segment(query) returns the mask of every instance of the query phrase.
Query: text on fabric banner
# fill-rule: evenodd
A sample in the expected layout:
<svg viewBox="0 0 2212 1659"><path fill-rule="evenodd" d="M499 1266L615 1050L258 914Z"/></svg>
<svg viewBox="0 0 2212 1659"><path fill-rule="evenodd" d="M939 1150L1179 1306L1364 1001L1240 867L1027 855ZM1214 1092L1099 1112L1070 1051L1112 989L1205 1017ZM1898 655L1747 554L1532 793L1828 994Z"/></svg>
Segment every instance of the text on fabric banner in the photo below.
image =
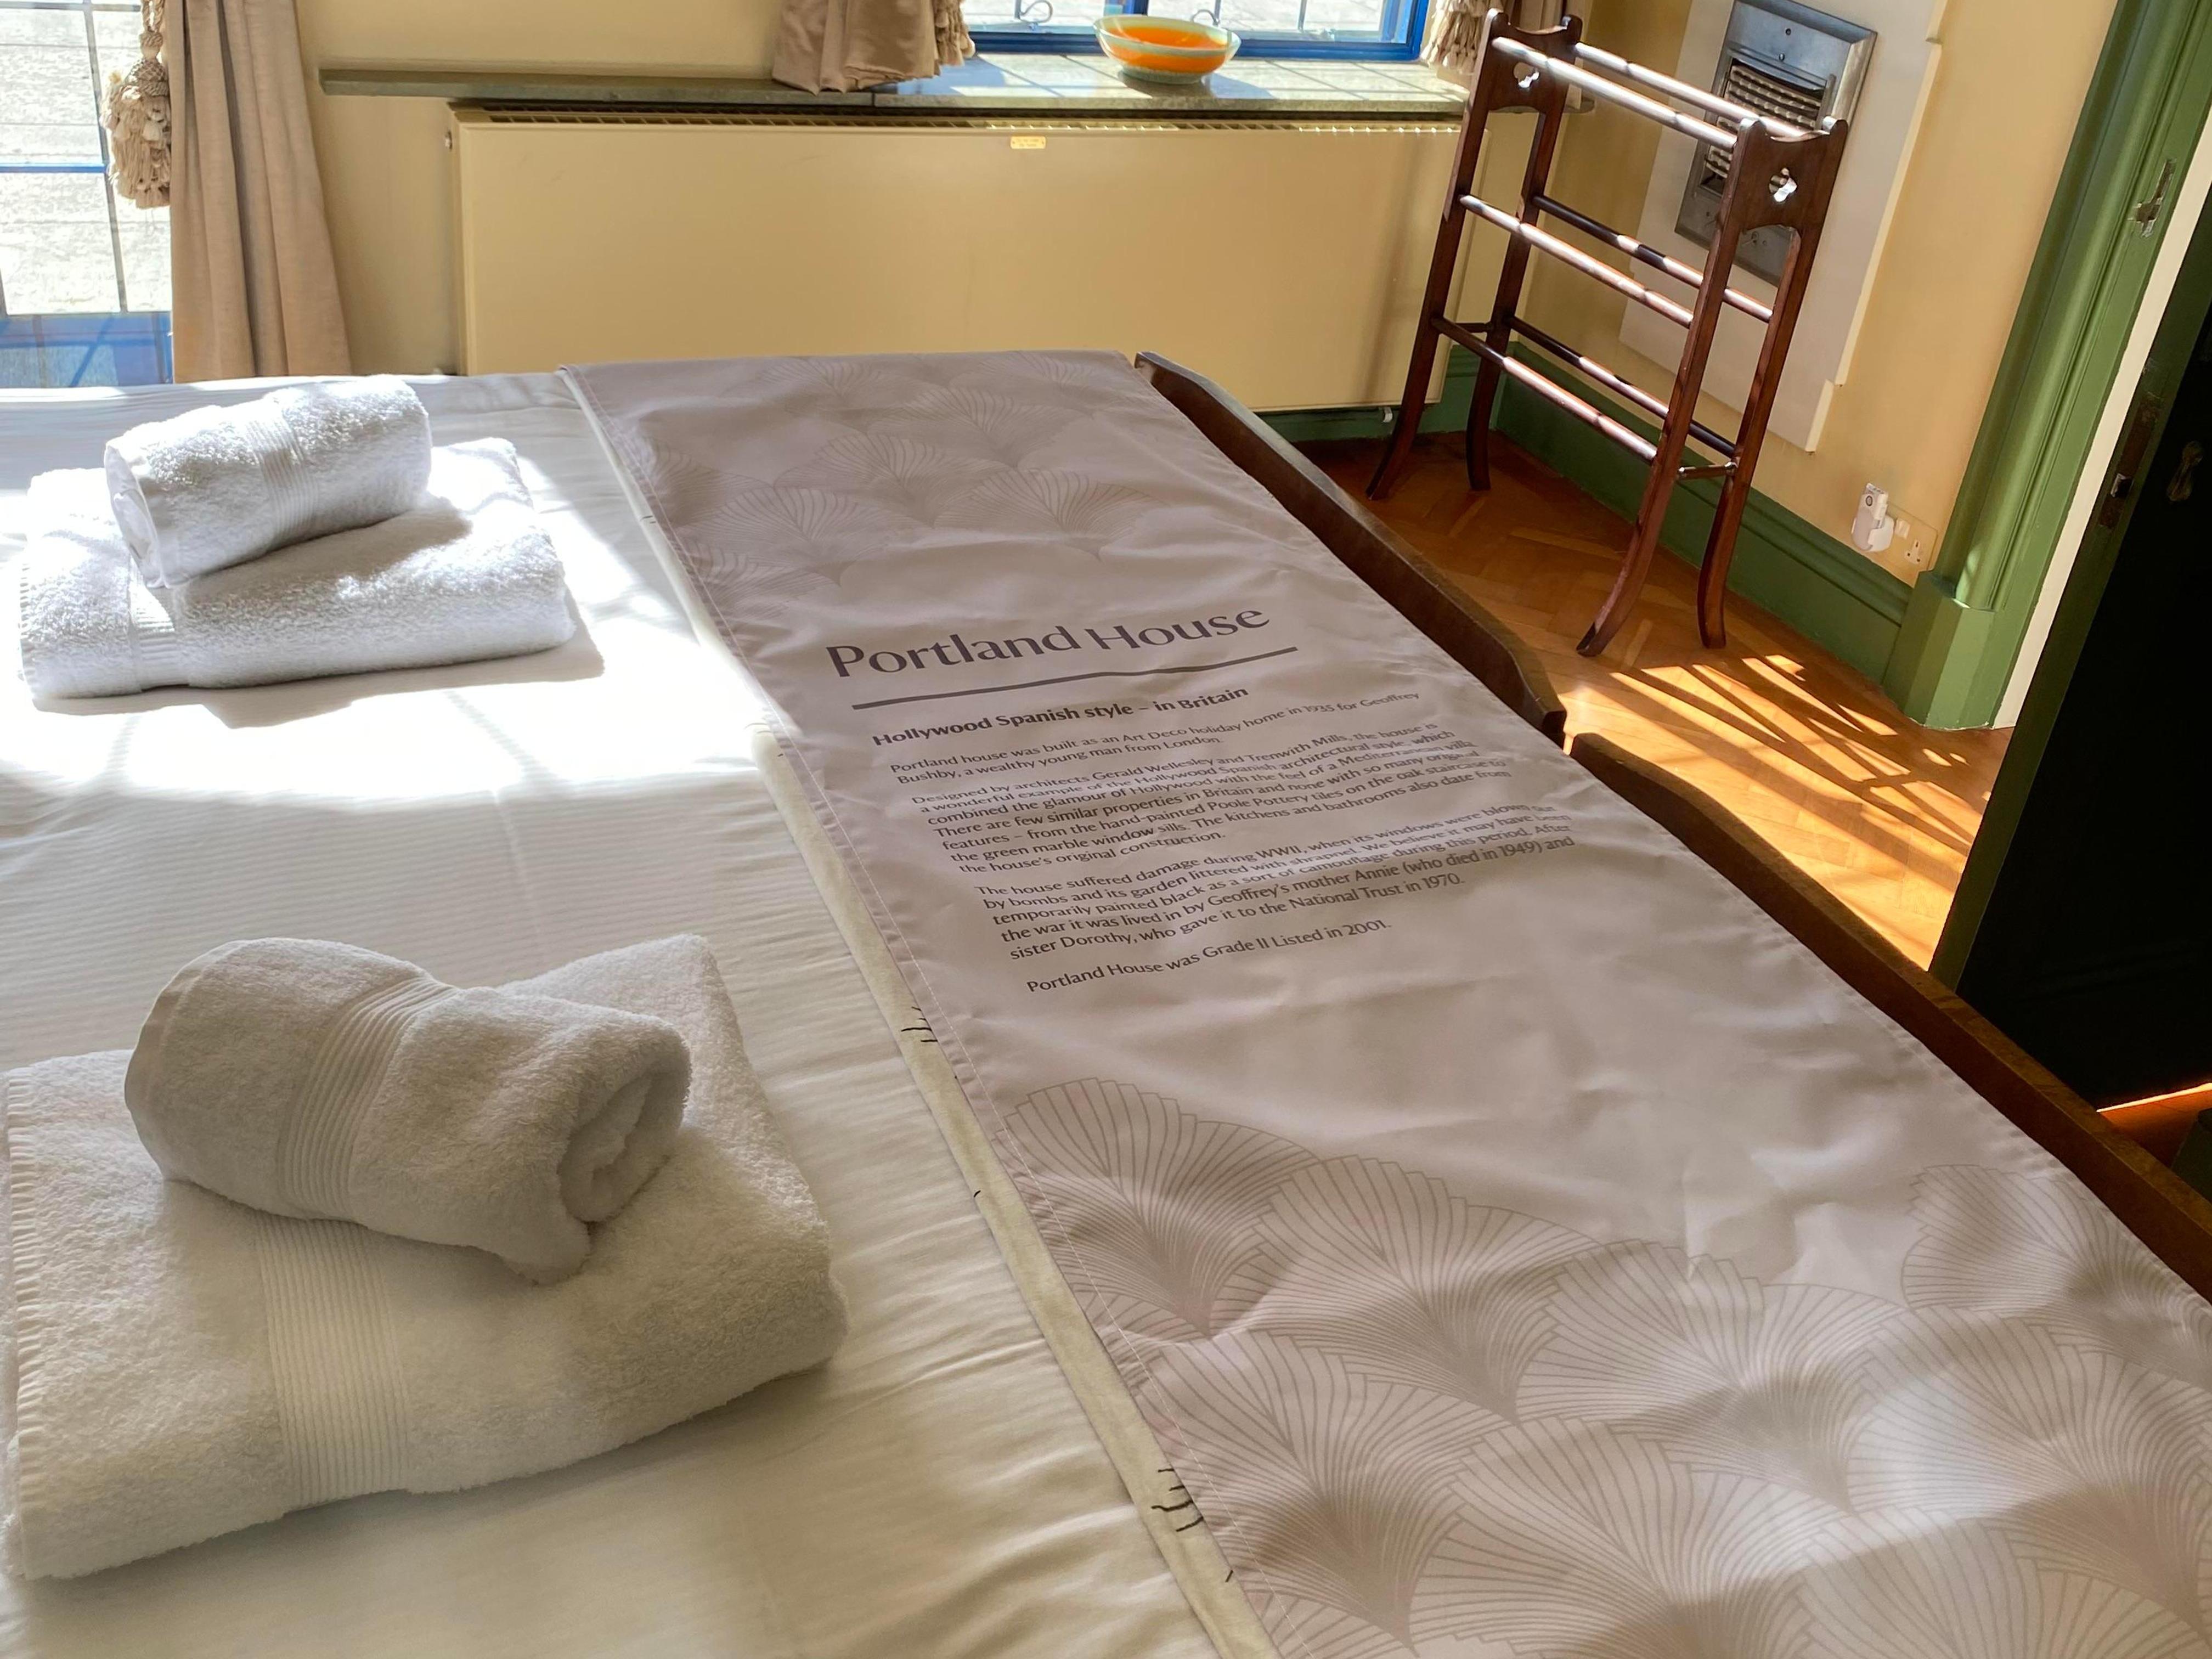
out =
<svg viewBox="0 0 2212 1659"><path fill-rule="evenodd" d="M1185 642L1201 642L1268 626L1270 619L1258 609L1164 623L1081 625L1080 635L1067 624L1057 624L1038 634L969 641L957 632L919 646L875 648L848 644L825 646L824 651L840 678L849 678L859 666L880 675L979 662L1002 661L1072 651L1140 650Z"/></svg>

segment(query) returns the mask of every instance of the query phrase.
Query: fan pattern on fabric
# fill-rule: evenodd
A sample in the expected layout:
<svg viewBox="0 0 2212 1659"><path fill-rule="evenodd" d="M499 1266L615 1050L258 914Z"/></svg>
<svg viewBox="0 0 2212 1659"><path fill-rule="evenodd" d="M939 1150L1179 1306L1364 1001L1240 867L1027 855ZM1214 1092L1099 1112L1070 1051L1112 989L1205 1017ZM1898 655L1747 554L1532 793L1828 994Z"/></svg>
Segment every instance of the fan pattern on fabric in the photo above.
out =
<svg viewBox="0 0 2212 1659"><path fill-rule="evenodd" d="M1102 352L599 366L578 380L721 630L776 702L903 968L1061 1271L1285 1659L2212 1659L2212 1313L2054 1164L1650 823L1617 806L1442 659L1127 365ZM1399 937L1334 957L1224 957L1181 980L1085 981L1000 955L967 872L915 813L915 772L998 709L1047 714L1074 679L959 670L1053 649L1051 623L1177 619L1249 597L1301 653L1251 674L1249 717L1304 732L1307 696L1414 699L1504 760L1481 800L1569 813L1579 851L1516 882L1476 884ZM1096 1080L1026 1093L1034 1080L1096 1075L1109 1042L1201 1108ZM1038 745L1022 763L1060 806L1098 787ZM1216 851L1258 854L1275 834L1255 819ZM1115 856L1088 871L1149 880L1153 859ZM1201 758L1200 713L1162 766ZM1119 645L1067 667L1146 667ZM1036 689L1034 704L938 702ZM969 659L989 632L1036 643Z"/></svg>
<svg viewBox="0 0 2212 1659"><path fill-rule="evenodd" d="M1893 1300L1815 1284L1759 1282L1730 1263L1645 1240L1601 1241L1515 1211L1478 1205L1430 1176L1370 1157L1322 1158L1277 1134L1199 1116L1151 1092L1092 1079L1033 1093L1000 1126L1008 1165L1123 1375L1284 1654L1316 1659L2161 1659L2212 1651L2212 1313L2070 1177L1954 1165L1923 1170L1914 1189L1917 1232Z"/></svg>

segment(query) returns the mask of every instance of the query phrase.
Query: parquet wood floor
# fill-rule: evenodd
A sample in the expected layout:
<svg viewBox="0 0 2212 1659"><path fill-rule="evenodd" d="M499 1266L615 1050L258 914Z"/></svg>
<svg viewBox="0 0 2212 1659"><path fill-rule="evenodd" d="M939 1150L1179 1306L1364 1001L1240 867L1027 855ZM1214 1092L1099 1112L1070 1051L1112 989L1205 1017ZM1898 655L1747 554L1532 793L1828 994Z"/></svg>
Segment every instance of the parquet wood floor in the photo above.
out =
<svg viewBox="0 0 2212 1659"><path fill-rule="evenodd" d="M1456 441L1428 440L1380 516L1538 651L1569 714L1569 733L1592 729L1679 775L1735 813L1917 963L1929 961L2004 749L2004 732L1938 732L1912 724L1865 677L1746 601L1730 596L1729 647L1708 651L1698 640L1692 569L1668 555L1658 557L1636 613L1601 658L1585 660L1572 649L1613 578L1630 526L1528 456L1500 442L1487 495L1467 490ZM1363 489L1378 451L1374 444L1315 445L1313 457L1352 494Z"/></svg>

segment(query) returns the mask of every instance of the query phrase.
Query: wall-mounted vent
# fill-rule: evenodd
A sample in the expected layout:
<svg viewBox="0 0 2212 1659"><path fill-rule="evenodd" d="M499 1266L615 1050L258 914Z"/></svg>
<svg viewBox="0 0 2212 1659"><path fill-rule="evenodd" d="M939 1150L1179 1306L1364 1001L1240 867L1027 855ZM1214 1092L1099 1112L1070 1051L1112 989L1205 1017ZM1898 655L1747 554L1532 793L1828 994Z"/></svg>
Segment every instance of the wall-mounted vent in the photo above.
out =
<svg viewBox="0 0 2212 1659"><path fill-rule="evenodd" d="M1856 106L1876 37L1873 30L1790 0L1735 0L1712 83L1716 94L1792 125L1810 126L1828 117L1849 118ZM1710 246L1728 169L1727 154L1709 146L1691 170L1676 229L1701 246ZM1735 264L1772 281L1778 279L1790 240L1788 231L1770 227L1744 238Z"/></svg>

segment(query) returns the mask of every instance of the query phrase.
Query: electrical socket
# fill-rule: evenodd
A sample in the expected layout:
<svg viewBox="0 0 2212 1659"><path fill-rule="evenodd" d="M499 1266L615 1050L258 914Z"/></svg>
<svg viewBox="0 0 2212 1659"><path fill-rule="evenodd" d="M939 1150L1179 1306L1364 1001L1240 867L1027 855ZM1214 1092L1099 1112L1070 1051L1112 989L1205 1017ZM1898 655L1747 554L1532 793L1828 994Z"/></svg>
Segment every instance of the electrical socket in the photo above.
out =
<svg viewBox="0 0 2212 1659"><path fill-rule="evenodd" d="M1930 527L1893 501L1888 490L1877 482L1869 482L1861 493L1850 531L1852 544L1893 574L1908 578L1931 568L1934 550Z"/></svg>
<svg viewBox="0 0 2212 1659"><path fill-rule="evenodd" d="M1920 521L1899 517L1895 520L1895 532L1891 550L1899 562L1915 570L1923 570L1929 568L1932 556L1928 528Z"/></svg>

